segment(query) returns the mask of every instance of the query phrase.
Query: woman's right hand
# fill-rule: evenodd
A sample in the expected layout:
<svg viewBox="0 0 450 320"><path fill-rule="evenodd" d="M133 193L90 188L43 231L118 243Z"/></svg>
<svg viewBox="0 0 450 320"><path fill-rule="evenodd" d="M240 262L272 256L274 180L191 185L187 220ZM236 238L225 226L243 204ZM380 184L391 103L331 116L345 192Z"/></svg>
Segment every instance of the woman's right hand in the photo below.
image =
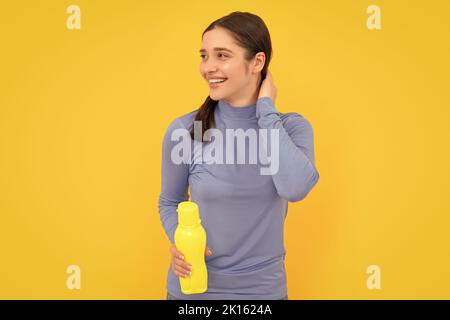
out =
<svg viewBox="0 0 450 320"><path fill-rule="evenodd" d="M173 244L171 244L170 250L171 256L172 254L171 265L172 269L175 274L176 275L184 278L190 275L190 271L192 270L192 266L188 263L184 261L185 258L181 252L177 250L176 246ZM212 252L208 246L206 246L205 253L206 256L211 256Z"/></svg>

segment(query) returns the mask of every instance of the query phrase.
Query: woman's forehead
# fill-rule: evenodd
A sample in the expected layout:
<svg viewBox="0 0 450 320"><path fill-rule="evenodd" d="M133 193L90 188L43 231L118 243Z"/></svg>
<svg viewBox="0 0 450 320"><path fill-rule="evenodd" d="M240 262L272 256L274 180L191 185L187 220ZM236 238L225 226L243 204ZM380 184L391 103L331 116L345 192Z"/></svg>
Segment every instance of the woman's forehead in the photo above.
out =
<svg viewBox="0 0 450 320"><path fill-rule="evenodd" d="M201 52L206 51L219 51L221 50L235 52L241 51L239 46L235 43L233 38L229 34L229 33L221 28L216 28L205 33L202 39L202 46L200 50Z"/></svg>

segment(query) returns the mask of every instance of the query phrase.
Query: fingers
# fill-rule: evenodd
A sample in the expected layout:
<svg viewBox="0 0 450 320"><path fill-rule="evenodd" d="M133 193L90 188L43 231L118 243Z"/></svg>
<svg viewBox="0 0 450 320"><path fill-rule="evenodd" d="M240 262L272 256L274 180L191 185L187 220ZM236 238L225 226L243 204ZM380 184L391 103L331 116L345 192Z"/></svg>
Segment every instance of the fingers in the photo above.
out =
<svg viewBox="0 0 450 320"><path fill-rule="evenodd" d="M190 275L192 271L192 267L189 263L185 262L185 258L181 252L177 250L175 245L171 245L170 252L172 256L172 260L171 264L172 266L172 270L177 276L185 278L189 276L191 276ZM205 255L207 256L211 256L212 254L212 250L207 246L206 245L205 251Z"/></svg>
<svg viewBox="0 0 450 320"><path fill-rule="evenodd" d="M185 278L191 275L191 269L188 268L184 265L178 262L174 261L173 261L172 265L172 269L175 275L179 276L177 277L181 277Z"/></svg>
<svg viewBox="0 0 450 320"><path fill-rule="evenodd" d="M191 265L190 265L182 260L175 258L173 260L172 267L175 274L180 277L185 277L183 278L190 276L192 269Z"/></svg>
<svg viewBox="0 0 450 320"><path fill-rule="evenodd" d="M179 251L177 250L175 245L172 245L170 249L170 251L172 255L173 256L178 258L179 259L184 260L184 258L183 254Z"/></svg>
<svg viewBox="0 0 450 320"><path fill-rule="evenodd" d="M184 277L190 276L191 270L192 270L192 266L184 261L185 258L181 252L177 250L175 246L173 245L170 250L170 251L172 255L172 269L175 274L180 277Z"/></svg>

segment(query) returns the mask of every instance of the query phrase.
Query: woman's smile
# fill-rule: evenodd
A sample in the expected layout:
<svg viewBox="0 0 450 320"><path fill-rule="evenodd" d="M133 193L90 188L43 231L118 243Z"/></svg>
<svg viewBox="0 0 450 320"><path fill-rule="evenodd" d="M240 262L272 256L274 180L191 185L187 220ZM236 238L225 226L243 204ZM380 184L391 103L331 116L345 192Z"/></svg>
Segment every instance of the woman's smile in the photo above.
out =
<svg viewBox="0 0 450 320"><path fill-rule="evenodd" d="M211 89L215 89L218 88L223 85L223 83L228 79L209 79L208 82Z"/></svg>

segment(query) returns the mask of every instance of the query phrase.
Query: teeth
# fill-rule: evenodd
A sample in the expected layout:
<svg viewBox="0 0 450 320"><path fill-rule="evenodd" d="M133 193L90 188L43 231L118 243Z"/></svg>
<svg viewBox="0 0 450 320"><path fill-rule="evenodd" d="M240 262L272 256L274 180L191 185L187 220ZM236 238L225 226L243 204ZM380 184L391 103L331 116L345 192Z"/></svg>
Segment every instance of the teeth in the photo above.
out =
<svg viewBox="0 0 450 320"><path fill-rule="evenodd" d="M227 79L210 79L209 82L212 83L218 83L223 82Z"/></svg>

